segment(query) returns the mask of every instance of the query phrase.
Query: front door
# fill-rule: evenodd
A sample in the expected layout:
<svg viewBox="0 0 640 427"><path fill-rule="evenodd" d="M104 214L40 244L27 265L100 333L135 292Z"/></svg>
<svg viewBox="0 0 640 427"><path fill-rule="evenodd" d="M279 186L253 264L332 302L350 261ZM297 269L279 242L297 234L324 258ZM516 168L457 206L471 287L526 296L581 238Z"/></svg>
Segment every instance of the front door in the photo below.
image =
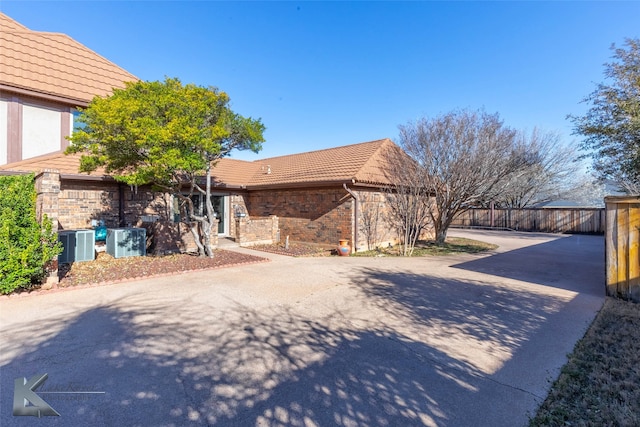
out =
<svg viewBox="0 0 640 427"><path fill-rule="evenodd" d="M215 213L216 211L218 222L218 234L224 234L225 232L226 219L225 210L225 196L212 196L212 202Z"/></svg>

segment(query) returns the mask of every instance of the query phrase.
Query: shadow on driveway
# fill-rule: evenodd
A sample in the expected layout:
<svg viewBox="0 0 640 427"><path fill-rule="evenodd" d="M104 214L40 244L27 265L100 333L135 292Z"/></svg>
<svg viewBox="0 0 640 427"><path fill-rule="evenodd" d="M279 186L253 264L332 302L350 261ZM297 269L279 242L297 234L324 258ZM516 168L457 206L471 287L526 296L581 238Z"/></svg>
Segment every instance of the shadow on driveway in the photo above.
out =
<svg viewBox="0 0 640 427"><path fill-rule="evenodd" d="M203 335L198 324L212 320L185 315L170 321L161 305L141 311L130 312L110 307L99 307L81 314L60 332L1 367L2 425L33 425L33 417L12 417L13 378L48 373L50 378L37 392L62 416L46 418L46 425L101 425L156 426L215 425L234 426L271 425L298 426L445 425L449 415L442 409L434 385L445 382L454 394L475 393L469 381L475 374L473 368L423 344L385 330L337 331L285 311L261 313L239 306L233 312L216 314L228 318L223 330L213 324L210 333ZM50 395L45 391L106 391L105 395ZM427 359L438 360L441 366L423 362ZM23 332L28 335L30 331L14 331L16 338Z"/></svg>
<svg viewBox="0 0 640 427"><path fill-rule="evenodd" d="M350 268L346 283L325 289L301 306L294 304L248 305L237 303L225 308L189 297L188 288L177 288L173 294L132 294L123 299L86 309L74 317L62 316L33 321L2 333L2 365L0 369L0 425L33 425L33 418L12 416L13 379L47 373L50 377L40 390L103 391L107 394L85 396L40 394L62 416L41 421L52 426L104 425L151 426L213 425L218 426L525 426L576 342L581 337L602 300L596 269L573 260L569 265L582 271L546 275L554 260L580 246L579 240L568 238L459 264L445 274L401 270L383 262L372 268ZM491 283L491 274L531 282L527 284ZM584 295L569 292L584 286L571 280L589 278ZM483 273L454 278L456 269ZM308 307L325 306L329 314L318 314ZM530 283L560 287L556 292Z"/></svg>
<svg viewBox="0 0 640 427"><path fill-rule="evenodd" d="M457 268L544 285L556 287L576 292L604 296L605 292L604 238L599 236L570 235L572 236L559 236L550 241L501 253L453 266Z"/></svg>

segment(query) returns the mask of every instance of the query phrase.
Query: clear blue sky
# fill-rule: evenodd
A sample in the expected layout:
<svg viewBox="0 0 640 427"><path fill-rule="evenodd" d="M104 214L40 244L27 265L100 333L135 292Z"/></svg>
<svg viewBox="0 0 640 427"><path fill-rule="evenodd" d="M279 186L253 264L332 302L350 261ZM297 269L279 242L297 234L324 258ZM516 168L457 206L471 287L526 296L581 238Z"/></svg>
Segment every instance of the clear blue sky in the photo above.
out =
<svg viewBox="0 0 640 427"><path fill-rule="evenodd" d="M603 79L603 63L611 58L610 44L621 45L625 37L640 37L640 2L337 2L91 1L73 2L0 0L0 11L33 30L65 33L143 80L162 80L165 76L178 77L185 83L216 86L230 94L233 109L240 114L262 119L267 128L265 145L260 155L245 153L232 156L249 160L398 136L398 125L423 116L433 116L458 108L483 108L490 113L498 112L508 126L530 130L534 127L561 133L566 144L578 142L565 115L583 113L587 107L579 102Z"/></svg>

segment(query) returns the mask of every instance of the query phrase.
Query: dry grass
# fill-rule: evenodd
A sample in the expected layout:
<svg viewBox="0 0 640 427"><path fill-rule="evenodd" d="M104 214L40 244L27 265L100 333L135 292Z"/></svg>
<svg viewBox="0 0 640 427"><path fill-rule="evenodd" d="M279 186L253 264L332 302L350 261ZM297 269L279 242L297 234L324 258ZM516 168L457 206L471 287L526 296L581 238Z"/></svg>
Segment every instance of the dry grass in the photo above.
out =
<svg viewBox="0 0 640 427"><path fill-rule="evenodd" d="M531 426L640 426L640 304L607 298L603 307L583 339L579 341L544 403L540 407L536 416L529 422Z"/></svg>
<svg viewBox="0 0 640 427"><path fill-rule="evenodd" d="M462 253L479 253L497 249L497 245L470 239L455 237L449 237L443 245L438 245L432 241L421 241L416 244L412 255L413 257L430 256L446 255ZM388 248L382 248L373 251L357 252L354 256L402 256L400 245Z"/></svg>

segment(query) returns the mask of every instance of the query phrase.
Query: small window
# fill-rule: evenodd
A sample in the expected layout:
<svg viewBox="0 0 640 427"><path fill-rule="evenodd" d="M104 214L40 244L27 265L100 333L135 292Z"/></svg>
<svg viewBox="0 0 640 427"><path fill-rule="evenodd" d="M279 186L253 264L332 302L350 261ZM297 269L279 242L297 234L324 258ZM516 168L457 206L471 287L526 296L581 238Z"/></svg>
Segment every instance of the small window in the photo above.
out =
<svg viewBox="0 0 640 427"><path fill-rule="evenodd" d="M80 129L84 129L87 125L83 122L79 121L79 118L82 113L81 112L77 110L73 110L72 114L73 116L73 123L72 132L73 132Z"/></svg>

